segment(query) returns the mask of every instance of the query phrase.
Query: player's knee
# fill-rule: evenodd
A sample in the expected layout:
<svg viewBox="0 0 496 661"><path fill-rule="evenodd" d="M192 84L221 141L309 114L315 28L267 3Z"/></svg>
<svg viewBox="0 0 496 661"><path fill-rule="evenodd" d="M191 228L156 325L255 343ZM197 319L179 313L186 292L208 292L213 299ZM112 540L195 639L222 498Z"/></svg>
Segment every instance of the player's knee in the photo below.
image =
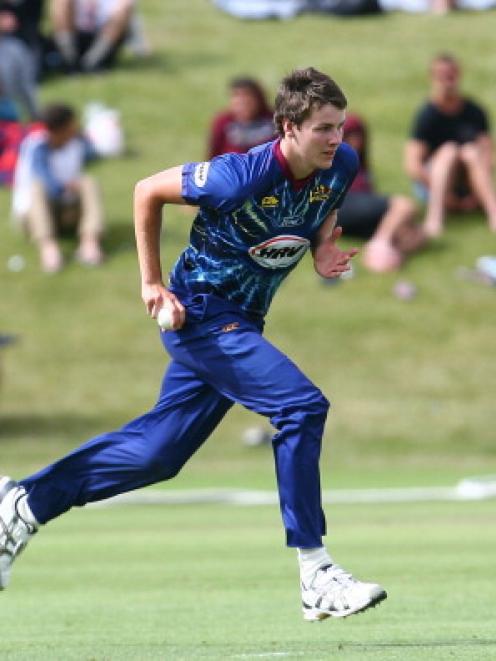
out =
<svg viewBox="0 0 496 661"><path fill-rule="evenodd" d="M330 407L330 403L328 399L319 391L318 392L316 402L316 406L320 414L326 418Z"/></svg>
<svg viewBox="0 0 496 661"><path fill-rule="evenodd" d="M308 396L302 399L298 402L297 406L293 411L293 416L291 417L301 420L311 419L316 422L319 421L325 422L330 406L330 402L322 393L319 389L315 388L313 392Z"/></svg>
<svg viewBox="0 0 496 661"><path fill-rule="evenodd" d="M319 389L315 388L309 392L308 390L299 397L289 402L283 403L280 408L280 412L271 417L271 421L278 430L285 426L289 425L298 427L306 424L310 421L316 424L324 424L331 404Z"/></svg>
<svg viewBox="0 0 496 661"><path fill-rule="evenodd" d="M143 474L153 477L155 481L158 481L171 479L179 473L184 463L179 461L151 453L143 453L139 461L139 469Z"/></svg>

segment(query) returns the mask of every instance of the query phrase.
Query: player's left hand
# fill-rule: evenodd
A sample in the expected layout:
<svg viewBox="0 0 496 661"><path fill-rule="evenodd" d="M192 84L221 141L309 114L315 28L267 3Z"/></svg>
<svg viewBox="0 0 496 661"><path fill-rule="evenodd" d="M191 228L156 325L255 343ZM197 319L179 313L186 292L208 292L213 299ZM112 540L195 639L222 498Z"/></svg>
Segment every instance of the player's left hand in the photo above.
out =
<svg viewBox="0 0 496 661"><path fill-rule="evenodd" d="M342 236L342 228L338 226L332 230L331 235L325 239L317 246L313 250L314 267L317 273L325 278L333 278L338 277L350 269L350 260L359 252L357 248L352 248L349 250L343 251L336 245L336 241Z"/></svg>

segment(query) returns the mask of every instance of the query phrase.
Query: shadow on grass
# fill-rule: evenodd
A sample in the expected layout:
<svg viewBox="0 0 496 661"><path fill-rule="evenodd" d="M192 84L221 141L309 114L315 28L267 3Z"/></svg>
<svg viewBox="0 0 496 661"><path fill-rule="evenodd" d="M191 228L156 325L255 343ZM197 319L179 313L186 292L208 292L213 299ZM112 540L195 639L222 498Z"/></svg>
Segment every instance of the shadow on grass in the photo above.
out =
<svg viewBox="0 0 496 661"><path fill-rule="evenodd" d="M62 414L53 416L33 415L21 415L17 416L11 415L4 416L0 414L0 442L10 440L22 439L30 435L35 434L40 437L40 440L46 438L47 435L54 436L68 435L72 438L76 436L88 437L95 429L104 429L104 424L99 416L90 416L70 414Z"/></svg>

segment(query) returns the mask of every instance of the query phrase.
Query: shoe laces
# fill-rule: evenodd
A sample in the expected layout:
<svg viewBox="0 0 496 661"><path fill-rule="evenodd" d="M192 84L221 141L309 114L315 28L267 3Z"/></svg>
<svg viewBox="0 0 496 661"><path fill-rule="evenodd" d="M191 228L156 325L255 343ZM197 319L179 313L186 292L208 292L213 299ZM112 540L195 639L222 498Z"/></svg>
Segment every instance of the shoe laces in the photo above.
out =
<svg viewBox="0 0 496 661"><path fill-rule="evenodd" d="M338 564L330 564L322 567L317 571L314 579L312 582L311 587L318 590L324 590L339 591L350 587L356 583L356 581L350 573L345 570Z"/></svg>

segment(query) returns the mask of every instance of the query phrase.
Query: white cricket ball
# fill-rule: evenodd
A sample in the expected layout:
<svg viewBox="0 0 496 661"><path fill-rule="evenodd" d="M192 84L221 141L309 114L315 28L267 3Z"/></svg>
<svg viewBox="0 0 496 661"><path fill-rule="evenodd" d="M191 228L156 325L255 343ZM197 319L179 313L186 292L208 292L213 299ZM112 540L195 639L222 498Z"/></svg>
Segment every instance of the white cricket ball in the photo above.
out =
<svg viewBox="0 0 496 661"><path fill-rule="evenodd" d="M159 311L157 317L157 322L162 331L172 330L172 316L169 308L163 307Z"/></svg>

